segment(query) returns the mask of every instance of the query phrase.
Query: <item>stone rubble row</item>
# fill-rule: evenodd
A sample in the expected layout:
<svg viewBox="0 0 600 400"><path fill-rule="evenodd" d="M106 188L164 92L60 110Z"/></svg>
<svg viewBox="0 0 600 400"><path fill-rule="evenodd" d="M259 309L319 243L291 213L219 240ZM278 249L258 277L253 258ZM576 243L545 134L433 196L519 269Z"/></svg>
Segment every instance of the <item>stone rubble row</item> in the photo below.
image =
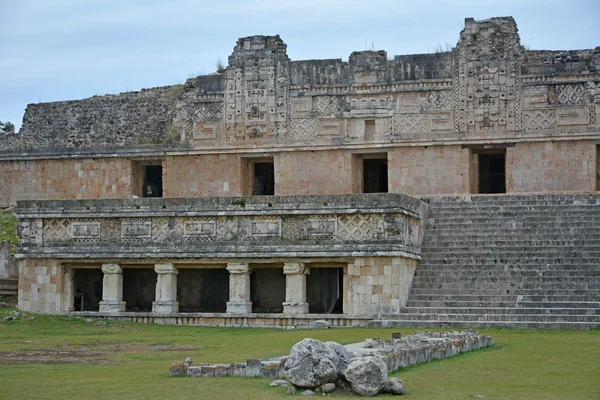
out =
<svg viewBox="0 0 600 400"><path fill-rule="evenodd" d="M324 393L329 393L339 388L346 390L352 390L362 396L373 396L380 393L403 394L407 392L400 378L387 378L388 373L408 366L454 356L461 353L493 345L493 338L469 330L461 332L417 332L402 338L395 333L393 340L367 339L359 347L350 353L345 346L335 342L322 342L311 338L304 339L293 346L288 357L265 360L249 359L244 363L216 364L204 364L194 365L190 357L183 362L176 361L171 365L170 376L216 377L221 376L260 377L275 379L270 386L289 386L288 393L295 394L298 389L309 389L303 391L302 395L313 395L315 390Z"/></svg>

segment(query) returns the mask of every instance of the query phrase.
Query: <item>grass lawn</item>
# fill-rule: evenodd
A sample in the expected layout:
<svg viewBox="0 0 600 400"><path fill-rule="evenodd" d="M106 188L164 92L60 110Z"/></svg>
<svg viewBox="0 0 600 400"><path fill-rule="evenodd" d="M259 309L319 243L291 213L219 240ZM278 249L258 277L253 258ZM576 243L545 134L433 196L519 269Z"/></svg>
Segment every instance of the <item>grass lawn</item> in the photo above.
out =
<svg viewBox="0 0 600 400"><path fill-rule="evenodd" d="M266 379L222 378L172 378L167 375L171 362L191 357L196 362L231 362L286 354L294 343L306 337L349 343L376 336L389 339L393 329L268 330L174 326L109 322L104 325L81 318L28 314L13 321L1 321L12 308L0 308L0 399L67 399L71 398L100 399L269 399L290 398L283 388L270 388ZM468 399L475 398L502 399L600 399L600 331L537 331L483 330L487 334L492 335L496 343L494 347L427 364L412 367L392 374L403 379L409 393L404 397L415 399ZM413 333L416 329L404 329L403 334Z"/></svg>

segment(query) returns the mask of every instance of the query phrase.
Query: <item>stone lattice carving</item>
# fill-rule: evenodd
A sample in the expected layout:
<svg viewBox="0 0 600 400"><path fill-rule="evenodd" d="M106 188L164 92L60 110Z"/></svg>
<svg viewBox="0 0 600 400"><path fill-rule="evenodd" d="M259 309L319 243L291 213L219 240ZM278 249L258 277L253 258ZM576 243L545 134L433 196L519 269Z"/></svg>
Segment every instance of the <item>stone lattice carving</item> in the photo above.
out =
<svg viewBox="0 0 600 400"><path fill-rule="evenodd" d="M305 139L309 139L317 137L317 123L316 119L308 118L300 118L298 119L292 119L290 122L291 137L296 140Z"/></svg>
<svg viewBox="0 0 600 400"><path fill-rule="evenodd" d="M406 215L393 213L383 214L364 213L366 214L330 214L271 216L225 216L211 217L207 216L189 217L115 218L50 218L43 221L43 237L36 239L36 234L29 234L32 222L26 221L21 223L24 240L33 243L37 240L50 245L56 245L82 243L156 243L237 241L292 240L319 240L350 241L391 239L403 242L407 237ZM415 228L419 220L415 220Z"/></svg>
<svg viewBox="0 0 600 400"><path fill-rule="evenodd" d="M326 116L328 117L333 116L337 117L342 115L346 107L346 103L345 98L338 96L315 96L313 102L314 106L314 110L321 116Z"/></svg>
<svg viewBox="0 0 600 400"><path fill-rule="evenodd" d="M578 83L576 84L567 84L551 85L548 87L549 93L549 103L559 105L584 105L588 103L587 100L588 94L584 83Z"/></svg>
<svg viewBox="0 0 600 400"><path fill-rule="evenodd" d="M451 109L453 104L453 93L448 90L441 90L437 91L432 91L428 92L427 97L427 105L429 109L436 110L442 110Z"/></svg>
<svg viewBox="0 0 600 400"><path fill-rule="evenodd" d="M556 122L556 114L554 109L535 109L531 110L524 110L522 118L523 118L523 126L525 130L532 130L549 129L555 126Z"/></svg>
<svg viewBox="0 0 600 400"><path fill-rule="evenodd" d="M213 102L200 103L196 112L196 116L198 120L203 121L220 121L223 117L223 101Z"/></svg>
<svg viewBox="0 0 600 400"><path fill-rule="evenodd" d="M411 136L422 135L428 132L428 127L427 114L396 114L394 117L394 135Z"/></svg>

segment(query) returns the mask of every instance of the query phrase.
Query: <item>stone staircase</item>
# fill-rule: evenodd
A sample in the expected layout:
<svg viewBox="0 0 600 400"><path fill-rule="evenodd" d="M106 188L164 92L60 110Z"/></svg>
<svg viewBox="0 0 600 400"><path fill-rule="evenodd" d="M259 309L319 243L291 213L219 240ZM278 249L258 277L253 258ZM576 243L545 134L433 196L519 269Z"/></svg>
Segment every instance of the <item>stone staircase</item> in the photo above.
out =
<svg viewBox="0 0 600 400"><path fill-rule="evenodd" d="M462 327L485 328L494 327L551 329L600 328L600 194L573 194L569 195L520 195L443 197L431 202L431 210L425 227L421 262L416 270L407 306L397 315L381 315L379 320L371 321L371 326L418 327Z"/></svg>
<svg viewBox="0 0 600 400"><path fill-rule="evenodd" d="M18 280L16 279L0 279L0 296L16 296L18 293Z"/></svg>

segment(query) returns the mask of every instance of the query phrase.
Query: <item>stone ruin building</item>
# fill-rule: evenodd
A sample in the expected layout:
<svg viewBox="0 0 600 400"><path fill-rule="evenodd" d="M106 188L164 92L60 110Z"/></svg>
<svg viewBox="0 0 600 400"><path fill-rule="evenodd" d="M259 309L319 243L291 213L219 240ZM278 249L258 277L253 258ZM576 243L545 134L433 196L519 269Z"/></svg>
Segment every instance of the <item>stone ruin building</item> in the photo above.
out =
<svg viewBox="0 0 600 400"><path fill-rule="evenodd" d="M28 105L20 133L0 137L0 207L16 206L21 242L15 258L19 273L18 300L20 310L47 313L75 313L146 322L212 325L302 327L324 319L332 326L445 326L553 328L600 328L600 49L564 51L527 50L521 45L515 20L505 17L477 21L468 17L455 48L447 52L389 57L385 51L356 51L348 59L290 60L280 36L252 36L238 39L226 67L214 74L189 79L183 84L78 100Z"/></svg>

